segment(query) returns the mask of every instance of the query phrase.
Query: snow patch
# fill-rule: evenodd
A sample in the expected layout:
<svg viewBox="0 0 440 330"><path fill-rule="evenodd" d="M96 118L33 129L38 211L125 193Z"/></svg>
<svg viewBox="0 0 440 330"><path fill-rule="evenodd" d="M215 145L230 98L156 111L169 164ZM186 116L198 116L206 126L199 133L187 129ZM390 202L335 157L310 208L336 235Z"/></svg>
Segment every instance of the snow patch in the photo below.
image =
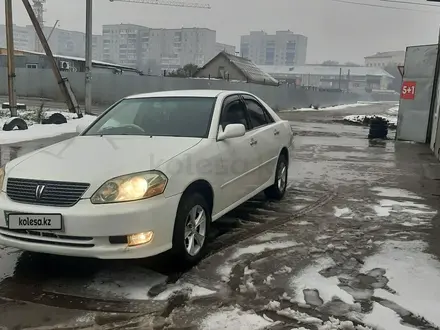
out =
<svg viewBox="0 0 440 330"><path fill-rule="evenodd" d="M174 294L178 292L182 292L183 291L188 292L189 297L192 298L207 296L211 295L216 294L216 291L214 291L201 287L187 283L180 283L182 284L175 285L169 288L162 292L153 299L156 300L167 300Z"/></svg>
<svg viewBox="0 0 440 330"><path fill-rule="evenodd" d="M378 217L388 217L397 214L400 216L392 217L392 220L399 223L411 223L415 225L425 224L427 219L431 219L438 213L427 205L410 201L399 201L388 199L379 200L379 205L370 205ZM379 193L383 195L399 195L399 197L408 196L405 198L410 198L411 194L407 192L398 190L393 190L389 191L380 191ZM418 199L416 195L411 199ZM407 212L407 216L403 215Z"/></svg>
<svg viewBox="0 0 440 330"><path fill-rule="evenodd" d="M286 233L268 232L256 238L256 240L261 241L270 241L274 239L281 238L288 236L288 234Z"/></svg>
<svg viewBox="0 0 440 330"><path fill-rule="evenodd" d="M346 217L351 215L352 214L352 210L351 212L350 208L344 207L346 208L339 208L335 206L334 209L334 216L339 218L340 217L344 216Z"/></svg>
<svg viewBox="0 0 440 330"><path fill-rule="evenodd" d="M419 200L423 198L407 190L396 188L376 187L375 188L371 188L371 190L377 194L378 196L392 198L402 198Z"/></svg>
<svg viewBox="0 0 440 330"><path fill-rule="evenodd" d="M334 261L329 258L319 258L314 263L303 270L296 276L290 280L290 285L295 291L295 302L306 304L303 291L305 289L314 289L319 291L319 294L324 303L331 301L333 297L337 297L348 304L354 304L353 297L345 291L338 287L339 281L337 277L333 277L327 278L319 274L320 271L331 266L335 265Z"/></svg>
<svg viewBox="0 0 440 330"><path fill-rule="evenodd" d="M302 221L301 221L295 224L302 226L310 225L313 223L304 220Z"/></svg>
<svg viewBox="0 0 440 330"><path fill-rule="evenodd" d="M86 285L86 289L100 293L100 296L109 297L113 296L124 299L141 300L151 300L148 293L153 286L165 283L167 277L154 271L140 268L128 270L102 272L97 274L90 284ZM186 291L191 298L215 294L216 292L208 289L187 283L179 282L168 288L152 299L157 300L166 300L175 293L181 291Z"/></svg>
<svg viewBox="0 0 440 330"><path fill-rule="evenodd" d="M382 246L379 253L366 259L365 263L362 267L363 271L375 268L382 268L386 270L385 276L389 279L388 286L396 291L396 295L382 289L376 290L375 296L389 300L414 313L425 317L428 321L433 322L440 327L440 301L438 297L440 297L440 262L434 257L424 251L428 248L428 244L421 241L412 241L408 242L400 241L387 241ZM371 320L380 323L383 315L379 315ZM399 329L392 327L384 327L387 329Z"/></svg>
<svg viewBox="0 0 440 330"><path fill-rule="evenodd" d="M62 114L67 116L68 121L67 123L58 125L50 124L36 124L29 126L27 130L22 130L4 131L0 130L0 141L4 144L8 144L41 139L48 138L70 133L75 133L77 125L88 125L92 123L96 118L95 116L86 115L82 118L78 119L72 119L73 116L68 117L66 112ZM4 127L2 123L0 123L0 128ZM3 119L3 123L5 122Z"/></svg>
<svg viewBox="0 0 440 330"><path fill-rule="evenodd" d="M343 117L343 121L359 124L363 124L365 122L374 118L380 118L384 119L388 121L389 126L394 126L394 128L397 124L397 117L393 116L381 115L351 115Z"/></svg>
<svg viewBox="0 0 440 330"><path fill-rule="evenodd" d="M277 242L269 242L258 244L236 249L236 251L231 255L230 259L226 261L226 263L217 269L217 273L221 275L224 280L228 279L233 267L239 258L244 255L249 254L258 254L265 251L270 250L274 250L287 248L297 246L300 244L294 241L287 241L283 242L279 241Z"/></svg>
<svg viewBox="0 0 440 330"><path fill-rule="evenodd" d="M390 329L397 330L405 330L414 329L413 327L409 326L402 325L400 322L401 320L398 314L392 310L383 306L376 302L373 302L373 308L372 312L366 315L363 319L364 323L376 329L381 330L386 330Z"/></svg>
<svg viewBox="0 0 440 330"><path fill-rule="evenodd" d="M228 329L247 330L261 330L267 327L273 323L258 315L254 313L241 311L238 307L233 309L225 310L225 309L209 315L201 322L200 326L200 330L224 330Z"/></svg>
<svg viewBox="0 0 440 330"><path fill-rule="evenodd" d="M346 104L333 106L325 107L321 107L317 109L313 108L302 108L296 109L290 110L292 109L285 110L281 110L280 112L302 111L327 111L342 110L352 108L360 107L364 106L368 106L369 104L358 102L359 103L350 104Z"/></svg>
<svg viewBox="0 0 440 330"><path fill-rule="evenodd" d="M236 259L246 254L257 254L263 252L267 250L271 250L287 248L292 247L299 245L300 244L294 241L287 241L285 242L270 242L253 245L246 247L240 248L232 255L232 259Z"/></svg>
<svg viewBox="0 0 440 330"><path fill-rule="evenodd" d="M398 105L393 107L392 107L386 111L389 115L394 115L395 117L398 113L399 111L399 107Z"/></svg>

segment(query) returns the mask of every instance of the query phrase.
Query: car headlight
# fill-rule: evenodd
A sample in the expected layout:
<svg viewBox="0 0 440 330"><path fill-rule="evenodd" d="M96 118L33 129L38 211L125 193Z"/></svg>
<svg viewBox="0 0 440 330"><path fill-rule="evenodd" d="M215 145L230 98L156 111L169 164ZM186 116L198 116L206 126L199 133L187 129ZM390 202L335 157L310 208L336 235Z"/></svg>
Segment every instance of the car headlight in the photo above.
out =
<svg viewBox="0 0 440 330"><path fill-rule="evenodd" d="M2 167L0 169L0 191L2 190L5 176L5 169L6 168Z"/></svg>
<svg viewBox="0 0 440 330"><path fill-rule="evenodd" d="M124 202L134 201L148 198L162 194L164 191L168 181L167 177L162 172L156 171L145 171L147 172L136 173L122 176L111 179L106 182L95 192L91 198L91 202L94 204L102 204Z"/></svg>

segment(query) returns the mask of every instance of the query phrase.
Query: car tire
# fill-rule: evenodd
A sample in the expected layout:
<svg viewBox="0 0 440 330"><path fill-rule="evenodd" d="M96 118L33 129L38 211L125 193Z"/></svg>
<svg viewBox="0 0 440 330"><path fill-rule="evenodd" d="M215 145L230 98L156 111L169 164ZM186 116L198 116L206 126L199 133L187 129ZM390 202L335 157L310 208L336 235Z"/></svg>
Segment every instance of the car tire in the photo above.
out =
<svg viewBox="0 0 440 330"><path fill-rule="evenodd" d="M286 156L282 154L279 157L277 164L274 184L266 189L264 192L267 198L277 200L281 200L284 196L286 192L287 187L288 169L288 162Z"/></svg>
<svg viewBox="0 0 440 330"><path fill-rule="evenodd" d="M181 266L192 266L196 264L205 256L210 225L212 220L210 208L204 197L198 193L188 193L183 195L178 207L175 222L173 236L173 244L172 253L177 263ZM195 222L200 216L205 222Z"/></svg>

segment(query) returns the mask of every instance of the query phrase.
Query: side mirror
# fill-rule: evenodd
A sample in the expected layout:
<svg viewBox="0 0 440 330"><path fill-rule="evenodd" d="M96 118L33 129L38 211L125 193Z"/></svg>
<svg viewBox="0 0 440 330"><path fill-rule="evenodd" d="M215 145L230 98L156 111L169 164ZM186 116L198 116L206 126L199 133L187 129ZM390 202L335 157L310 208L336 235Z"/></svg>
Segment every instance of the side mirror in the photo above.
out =
<svg viewBox="0 0 440 330"><path fill-rule="evenodd" d="M80 134L88 127L88 125L84 124L78 124L76 127L76 131L79 135Z"/></svg>
<svg viewBox="0 0 440 330"><path fill-rule="evenodd" d="M220 141L228 139L233 138L244 136L246 132L246 127L242 124L230 124L225 127L224 131L219 134L218 139Z"/></svg>

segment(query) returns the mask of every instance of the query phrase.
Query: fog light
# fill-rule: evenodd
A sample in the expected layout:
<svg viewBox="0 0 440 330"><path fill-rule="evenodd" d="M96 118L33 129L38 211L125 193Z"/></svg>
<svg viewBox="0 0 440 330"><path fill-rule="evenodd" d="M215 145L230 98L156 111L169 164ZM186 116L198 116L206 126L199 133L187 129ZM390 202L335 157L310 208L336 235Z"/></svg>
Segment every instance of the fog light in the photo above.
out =
<svg viewBox="0 0 440 330"><path fill-rule="evenodd" d="M146 244L152 241L153 237L153 232L151 231L148 232L140 233L127 236L128 242L128 246L135 246L139 245Z"/></svg>

